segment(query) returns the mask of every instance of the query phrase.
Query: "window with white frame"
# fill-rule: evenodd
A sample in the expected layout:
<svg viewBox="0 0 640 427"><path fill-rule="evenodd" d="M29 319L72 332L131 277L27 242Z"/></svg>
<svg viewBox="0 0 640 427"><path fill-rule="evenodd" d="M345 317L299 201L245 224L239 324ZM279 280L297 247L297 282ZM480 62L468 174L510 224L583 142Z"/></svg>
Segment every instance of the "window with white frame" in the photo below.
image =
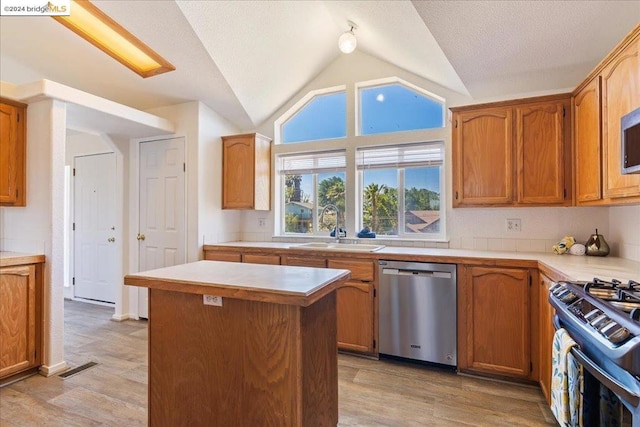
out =
<svg viewBox="0 0 640 427"><path fill-rule="evenodd" d="M312 97L281 125L281 143L288 144L316 140L339 138L344 138L346 135L346 92L342 90L336 92L313 94Z"/></svg>
<svg viewBox="0 0 640 427"><path fill-rule="evenodd" d="M396 78L381 81L365 82L358 84L359 110L358 122L360 135L371 135L437 128L442 128L445 124L445 118L444 99L423 89Z"/></svg>
<svg viewBox="0 0 640 427"><path fill-rule="evenodd" d="M444 200L441 204L444 155L444 145L442 141L424 143L358 148L356 154L359 188L359 199L360 227L367 227L379 236L394 236L408 238L431 238L444 236Z"/></svg>
<svg viewBox="0 0 640 427"><path fill-rule="evenodd" d="M323 235L325 236L339 224L344 228L346 200L346 165L345 152L342 150L299 154L284 154L277 157L282 206L279 211L283 213L280 228L284 234Z"/></svg>

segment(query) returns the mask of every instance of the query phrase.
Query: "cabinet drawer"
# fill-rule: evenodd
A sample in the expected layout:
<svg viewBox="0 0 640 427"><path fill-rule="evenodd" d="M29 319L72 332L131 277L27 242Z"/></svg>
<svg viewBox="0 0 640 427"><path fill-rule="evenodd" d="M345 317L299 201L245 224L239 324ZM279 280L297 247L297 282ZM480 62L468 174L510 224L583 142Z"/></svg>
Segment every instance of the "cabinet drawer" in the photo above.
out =
<svg viewBox="0 0 640 427"><path fill-rule="evenodd" d="M247 254L243 254L242 259L243 263L265 264L276 265L280 265L280 256L276 255L267 255Z"/></svg>
<svg viewBox="0 0 640 427"><path fill-rule="evenodd" d="M326 268L327 264L326 260L321 258L310 258L291 256L287 256L283 261L283 265L296 266L302 266L320 268Z"/></svg>
<svg viewBox="0 0 640 427"><path fill-rule="evenodd" d="M328 268L342 269L346 269L351 271L351 280L372 281L374 280L374 263L370 261L352 261L332 260L328 260Z"/></svg>
<svg viewBox="0 0 640 427"><path fill-rule="evenodd" d="M230 253L217 252L205 251L205 260L221 261L234 262L241 262L241 254L232 252Z"/></svg>

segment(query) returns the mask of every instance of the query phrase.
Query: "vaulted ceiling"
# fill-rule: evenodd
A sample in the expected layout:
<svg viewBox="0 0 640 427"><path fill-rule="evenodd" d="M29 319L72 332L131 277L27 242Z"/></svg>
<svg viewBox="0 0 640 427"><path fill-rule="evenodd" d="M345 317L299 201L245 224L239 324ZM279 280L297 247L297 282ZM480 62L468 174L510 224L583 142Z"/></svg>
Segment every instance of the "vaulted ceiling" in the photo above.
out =
<svg viewBox="0 0 640 427"><path fill-rule="evenodd" d="M242 129L254 129L342 54L337 48L337 39L347 28L347 20L355 21L359 50L455 91L482 100L560 91L574 88L589 72L640 20L640 1L339 1L232 1L107 0L93 1L96 5L176 66L176 71L146 79L141 78L50 18L44 17L0 17L0 80L18 84L45 78L143 110L198 99Z"/></svg>

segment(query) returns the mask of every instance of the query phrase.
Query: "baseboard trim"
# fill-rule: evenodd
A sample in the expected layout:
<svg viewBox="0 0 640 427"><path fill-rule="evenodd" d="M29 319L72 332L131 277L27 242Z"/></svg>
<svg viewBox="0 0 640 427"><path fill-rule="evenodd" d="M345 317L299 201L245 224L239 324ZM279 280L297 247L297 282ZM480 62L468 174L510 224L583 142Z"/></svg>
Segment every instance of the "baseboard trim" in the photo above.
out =
<svg viewBox="0 0 640 427"><path fill-rule="evenodd" d="M111 320L119 322L131 319L136 319L134 318L136 317L129 313L128 314L122 313L124 314L118 314L120 315L114 314L112 315Z"/></svg>
<svg viewBox="0 0 640 427"><path fill-rule="evenodd" d="M56 374L61 372L67 369L68 367L67 362L63 361L53 365L42 365L40 368L40 374L46 377L49 377Z"/></svg>

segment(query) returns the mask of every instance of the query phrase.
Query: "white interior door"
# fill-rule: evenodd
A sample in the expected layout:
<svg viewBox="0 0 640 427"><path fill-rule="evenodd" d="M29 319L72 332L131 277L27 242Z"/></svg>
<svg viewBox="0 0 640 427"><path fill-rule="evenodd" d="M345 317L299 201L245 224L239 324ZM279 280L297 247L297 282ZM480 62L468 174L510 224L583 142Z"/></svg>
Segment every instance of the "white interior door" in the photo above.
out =
<svg viewBox="0 0 640 427"><path fill-rule="evenodd" d="M139 270L143 271L185 263L186 259L185 193L184 138L172 139L140 143L140 212L138 242L139 240ZM138 288L139 301L138 312L140 317L148 318L148 289Z"/></svg>
<svg viewBox="0 0 640 427"><path fill-rule="evenodd" d="M100 154L74 157L74 221L73 225L74 243L74 297L106 302L115 303L117 276L116 264L117 246L115 239L116 202L115 198L116 176L116 157L114 153Z"/></svg>

